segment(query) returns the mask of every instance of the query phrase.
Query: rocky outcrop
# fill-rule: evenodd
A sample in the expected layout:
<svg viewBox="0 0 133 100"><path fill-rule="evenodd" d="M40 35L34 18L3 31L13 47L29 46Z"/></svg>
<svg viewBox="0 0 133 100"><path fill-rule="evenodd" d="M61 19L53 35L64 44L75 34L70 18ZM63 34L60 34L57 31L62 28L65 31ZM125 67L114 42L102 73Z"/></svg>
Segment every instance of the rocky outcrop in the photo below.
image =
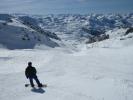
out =
<svg viewBox="0 0 133 100"><path fill-rule="evenodd" d="M87 44L97 42L102 41L108 39L109 39L109 35L103 34L102 35L91 37L90 37L88 41L86 41Z"/></svg>
<svg viewBox="0 0 133 100"><path fill-rule="evenodd" d="M128 34L133 32L133 28L129 28L126 32L125 35L129 35Z"/></svg>
<svg viewBox="0 0 133 100"><path fill-rule="evenodd" d="M18 18L22 21L22 23L28 26L36 31L41 34L43 34L49 37L54 39L61 40L56 34L49 31L43 30L38 24L37 20L31 17L27 16L23 16Z"/></svg>

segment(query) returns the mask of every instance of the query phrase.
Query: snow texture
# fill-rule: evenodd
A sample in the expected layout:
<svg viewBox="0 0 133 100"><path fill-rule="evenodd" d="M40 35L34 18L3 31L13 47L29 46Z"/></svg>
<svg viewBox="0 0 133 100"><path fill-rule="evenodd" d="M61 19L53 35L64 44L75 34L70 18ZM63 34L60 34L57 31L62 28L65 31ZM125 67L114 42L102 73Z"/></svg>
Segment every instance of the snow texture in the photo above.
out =
<svg viewBox="0 0 133 100"><path fill-rule="evenodd" d="M126 35L125 34L128 28L119 27L115 26L114 28L106 28L106 34L109 34L110 38L106 40L90 44L86 44L78 39L75 34L79 34L77 33L67 34L60 30L55 32L61 39L61 41L54 39L49 36L41 34L37 32L32 28L27 25L21 23L20 18L19 20L20 15L14 15L13 19L8 22L4 19L1 19L0 24L0 65L1 63L0 72L0 100L62 100L133 100L133 51L133 34L132 32ZM30 87L26 89L24 85L29 82L26 78L24 74L25 69L29 61L33 61L33 65L37 70L37 74L41 82L49 86L46 88L37 88L33 89ZM85 20L79 14L80 20L76 16L68 15L67 14L66 18L59 17L64 23L73 21L73 18L79 21ZM42 42L33 39L33 36L40 37L41 40L44 39ZM46 18L49 21L53 21L54 16ZM26 31L31 40L25 35L24 39L22 38ZM101 15L96 17L99 19L105 17ZM85 18L95 17L97 15L92 15ZM37 16L31 16L34 18L38 18ZM108 15L108 18L113 18L110 16ZM132 16L132 13L127 16ZM47 27L47 24L42 26ZM84 22L87 24L90 22ZM13 48L15 50L9 50ZM75 24L74 22L70 25ZM64 14L60 16L65 16ZM126 16L122 18L127 18ZM60 45L56 47L55 45ZM54 29L57 30L57 27ZM22 49L15 49L20 48ZM71 28L74 29L74 27ZM50 48L54 47L56 48Z"/></svg>
<svg viewBox="0 0 133 100"><path fill-rule="evenodd" d="M52 100L71 100L75 99L80 100L133 100L133 74L132 67L133 63L132 58L133 60L133 56L132 49L133 51L133 46L128 46L130 47L125 47L117 49L109 48L99 48L83 49L79 52L70 53L63 50L63 48L48 49L42 50L37 49L25 50L13 50L15 51L7 50L0 50L0 61L1 65L0 70L1 77L0 78L0 84L2 84L0 87L0 100L18 100L18 98L21 100L45 100L43 99ZM24 85L25 83L29 83L27 79L25 78L24 73L28 61L32 61L34 66L38 69L38 76L41 81L49 86L46 88L39 89L25 88Z"/></svg>

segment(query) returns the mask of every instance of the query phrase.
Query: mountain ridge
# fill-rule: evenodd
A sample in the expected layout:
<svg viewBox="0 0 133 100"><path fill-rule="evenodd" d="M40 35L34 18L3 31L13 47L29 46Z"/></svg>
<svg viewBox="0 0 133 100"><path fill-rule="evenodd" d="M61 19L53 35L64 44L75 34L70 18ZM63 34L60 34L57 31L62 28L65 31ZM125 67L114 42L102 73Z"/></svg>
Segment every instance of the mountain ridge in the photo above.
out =
<svg viewBox="0 0 133 100"><path fill-rule="evenodd" d="M110 32L107 31L115 30L124 29L125 31L133 27L133 13L128 13L130 14L105 14L107 15L101 14L96 14L84 15L76 14L78 15L72 14L50 15L40 16L36 15L10 14L0 14L0 22L1 26L0 30L0 34L5 34L3 29L6 25L7 26L6 31L12 27L14 27L15 25L16 30L20 30L15 33L19 33L23 34L22 38L21 38L23 41L30 40L28 34L32 34L29 36L34 37L34 38L32 42L31 41L32 47L28 46L25 47L24 45L31 45L29 44L20 42L23 44L22 48L24 49L29 48L34 48L36 44L42 44L46 45L50 47L56 47L60 46L60 44L68 45L72 45L76 43L76 44L80 44L81 42L86 43L85 41L91 41L87 43L92 43L100 40L104 40L104 39L104 36L107 39L109 39L111 34L106 34ZM1 40L0 43L1 44L3 44L8 47L9 46L9 50L11 45L9 41L10 47L9 45L5 43L5 40ZM14 47L10 49L21 49L21 44L20 47L16 46L16 48ZM103 39L98 39L99 37L99 35ZM12 30L12 35L13 34L14 30ZM17 45L19 45L19 41L18 43ZM20 28L21 26L21 30Z"/></svg>

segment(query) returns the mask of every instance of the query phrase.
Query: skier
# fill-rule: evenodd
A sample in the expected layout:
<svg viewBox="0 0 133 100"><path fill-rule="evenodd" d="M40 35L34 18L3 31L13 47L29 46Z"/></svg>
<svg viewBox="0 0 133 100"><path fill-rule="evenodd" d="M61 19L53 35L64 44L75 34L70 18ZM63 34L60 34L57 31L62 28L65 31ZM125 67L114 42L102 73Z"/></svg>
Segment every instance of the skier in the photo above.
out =
<svg viewBox="0 0 133 100"><path fill-rule="evenodd" d="M33 86L34 88L33 78L35 80L38 85L38 87L42 87L43 86L38 79L37 75L35 74L37 73L36 68L32 66L32 62L28 62L28 66L25 71L26 78L28 79L28 77L32 88Z"/></svg>

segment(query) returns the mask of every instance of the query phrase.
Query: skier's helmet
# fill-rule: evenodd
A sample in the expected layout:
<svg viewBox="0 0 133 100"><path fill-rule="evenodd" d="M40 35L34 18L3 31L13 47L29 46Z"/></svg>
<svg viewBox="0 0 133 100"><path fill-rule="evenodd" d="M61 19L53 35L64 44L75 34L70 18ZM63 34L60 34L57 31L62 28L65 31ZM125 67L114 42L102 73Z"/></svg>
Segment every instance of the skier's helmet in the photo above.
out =
<svg viewBox="0 0 133 100"><path fill-rule="evenodd" d="M28 62L28 66L31 66L32 64L32 62Z"/></svg>

